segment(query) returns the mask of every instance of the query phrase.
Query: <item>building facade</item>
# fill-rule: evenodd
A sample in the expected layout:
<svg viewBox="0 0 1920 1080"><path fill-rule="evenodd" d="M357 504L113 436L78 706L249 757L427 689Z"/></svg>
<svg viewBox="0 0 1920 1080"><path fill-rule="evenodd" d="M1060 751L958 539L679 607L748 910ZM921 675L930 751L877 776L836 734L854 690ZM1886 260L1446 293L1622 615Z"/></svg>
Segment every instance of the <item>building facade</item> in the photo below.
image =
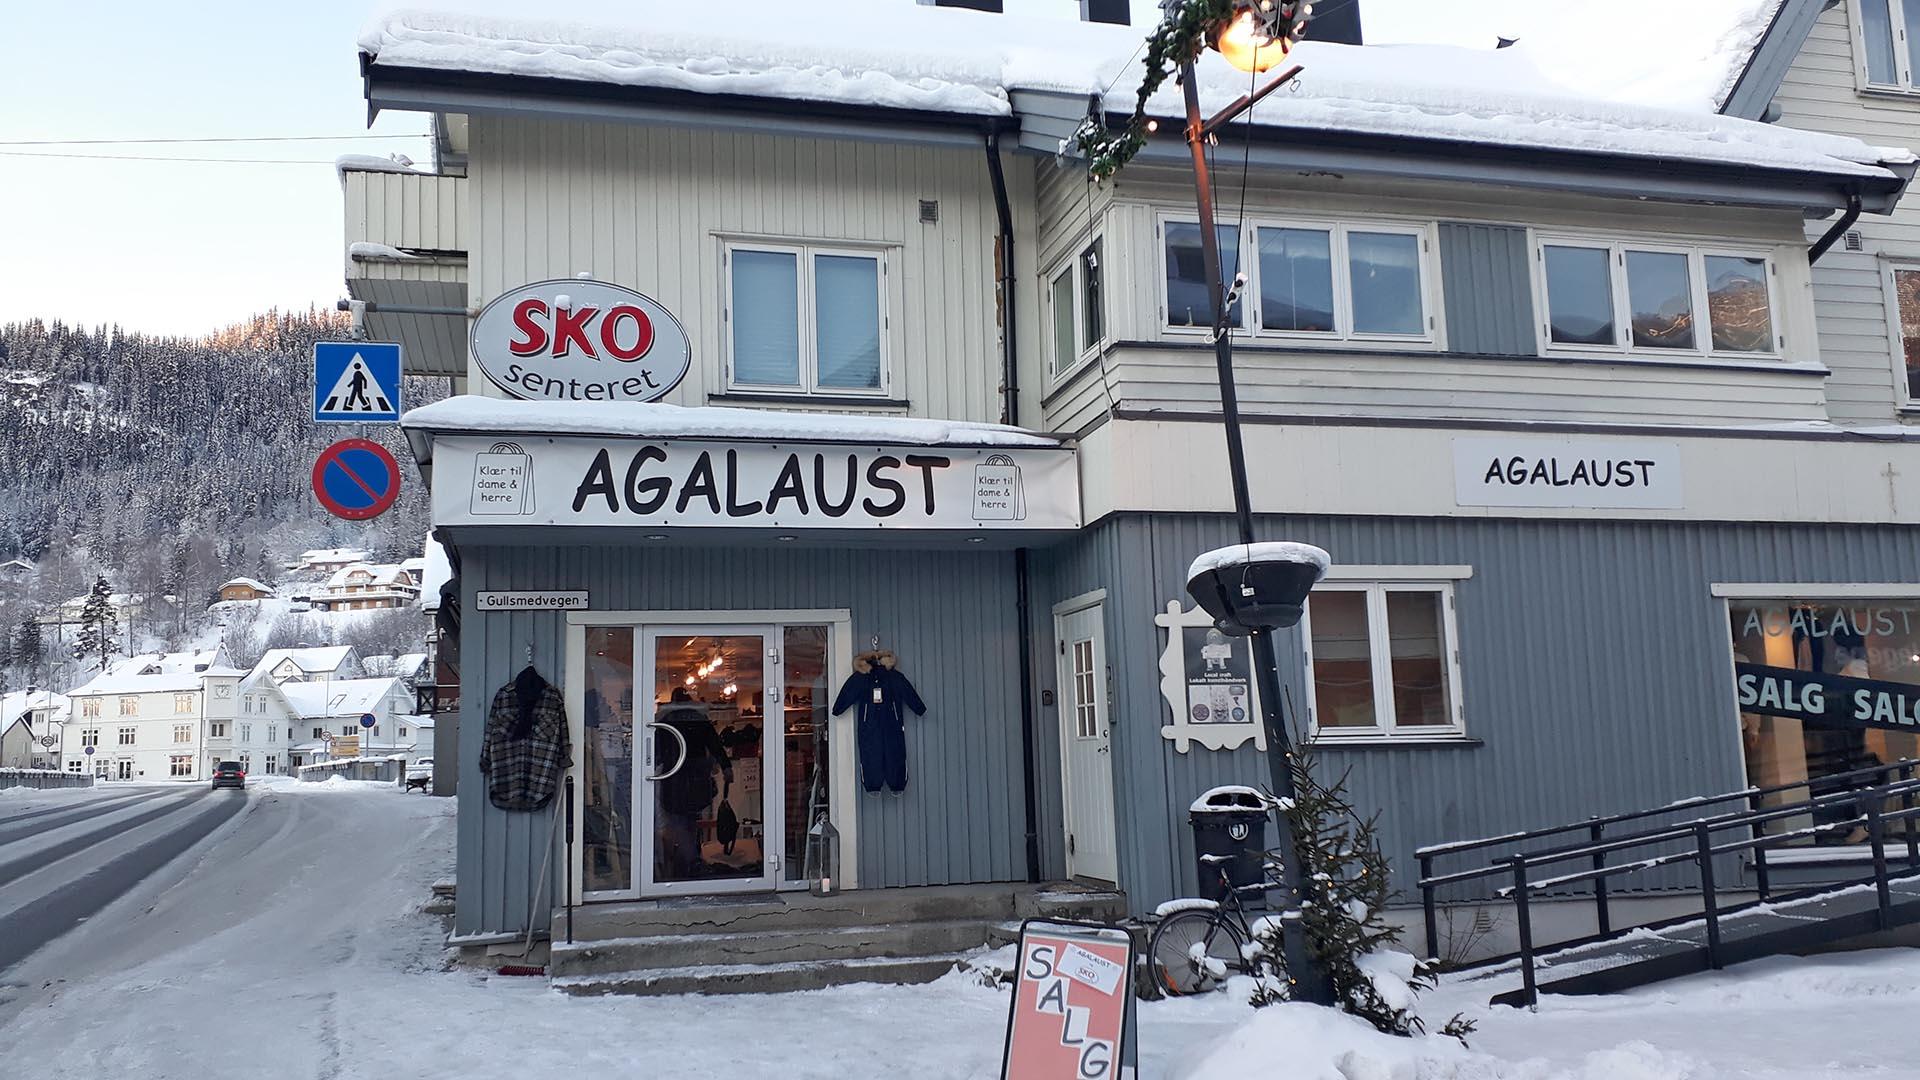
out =
<svg viewBox="0 0 1920 1080"><path fill-rule="evenodd" d="M206 652L140 656L119 662L68 694L68 715L61 742L62 767L71 772L92 774L97 780L209 780L216 762L234 759L244 703L252 699L241 688L248 672L226 665L218 650Z"/></svg>
<svg viewBox="0 0 1920 1080"><path fill-rule="evenodd" d="M567 698L579 816L571 877L583 902L802 888L806 826L825 812L838 827L853 888L1076 878L1120 888L1136 912L1196 888L1186 808L1207 787L1267 776L1245 642L1214 634L1184 592L1188 562L1234 538L1205 285L1184 144L1164 136L1109 183L1058 152L1088 111L1067 55L1042 78L983 44L980 63L877 100L863 96L897 69L875 58L863 77L762 91L739 63L724 77L613 80L593 65L622 32L391 17L363 39L369 103L434 116L439 173L345 172L351 285L371 332L411 341L422 370L464 371L468 394L410 413L406 431L433 487L436 532L457 568L461 672L458 940L524 931L540 881L551 810L512 814L489 805L478 756L492 697L530 666ZM1904 192L1912 155L1721 116L1626 110L1501 85L1485 106L1382 71L1366 50L1323 45L1299 55L1327 80L1279 97L1232 140L1235 211L1220 218L1225 277L1246 274L1232 323L1260 534L1322 545L1337 565L1280 644L1289 720L1381 821L1403 877L1414 847L1839 770L1848 762L1917 752L1893 726L1841 737L1741 697L1739 677L1826 676L1917 685L1920 461L1906 435L1837 423L1815 246L1839 213L1888 214ZM999 16L906 6L879 34L994 37ZM383 315L427 270L350 254L365 242L430 254L437 313ZM1050 23L1064 50L1125 58L1141 31ZM1204 98L1216 109L1245 81L1207 60ZM562 79L521 66L548 51L588 57ZM1384 120L1356 106L1354 85L1406 107ZM1489 81L1510 77L1497 54L1459 55ZM393 217L396 188L439 211ZM458 60L416 43L464 34ZM747 832L721 836L722 800Z"/></svg>

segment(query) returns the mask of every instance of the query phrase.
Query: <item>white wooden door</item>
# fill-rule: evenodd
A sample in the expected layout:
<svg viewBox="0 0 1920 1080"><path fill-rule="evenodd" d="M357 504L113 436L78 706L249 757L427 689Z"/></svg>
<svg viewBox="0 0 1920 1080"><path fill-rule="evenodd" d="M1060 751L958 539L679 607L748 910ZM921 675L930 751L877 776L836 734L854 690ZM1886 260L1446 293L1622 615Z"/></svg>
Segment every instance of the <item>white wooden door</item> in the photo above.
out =
<svg viewBox="0 0 1920 1080"><path fill-rule="evenodd" d="M1068 874L1110 882L1118 881L1107 669L1102 628L1103 604L1097 602L1055 614L1059 669L1058 682Z"/></svg>

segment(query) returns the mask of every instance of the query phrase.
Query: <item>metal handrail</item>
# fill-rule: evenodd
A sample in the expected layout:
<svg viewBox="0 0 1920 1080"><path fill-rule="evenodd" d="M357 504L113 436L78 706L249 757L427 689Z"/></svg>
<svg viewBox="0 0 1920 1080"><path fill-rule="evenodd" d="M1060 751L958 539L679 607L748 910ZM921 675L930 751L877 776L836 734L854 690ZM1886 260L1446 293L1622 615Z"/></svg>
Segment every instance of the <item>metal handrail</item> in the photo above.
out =
<svg viewBox="0 0 1920 1080"><path fill-rule="evenodd" d="M1434 857L1501 845L1589 828L1596 823L1603 826L1739 799L1752 799L1795 789L1844 782L1870 775L1909 770L1920 764L1920 759L1902 759L1895 762L1768 787L1750 787L1717 795L1689 797L1661 807L1593 817L1577 822L1474 839L1420 847L1415 850L1416 856Z"/></svg>
<svg viewBox="0 0 1920 1080"><path fill-rule="evenodd" d="M1913 800L1920 787L1909 761L1899 767L1909 775L1906 780L1824 796L1738 815L1697 820L1636 838L1594 844L1584 849L1512 855L1504 863L1513 883L1495 893L1515 903L1523 1001L1537 1005L1536 953L1529 905L1532 892L1593 881L1601 931L1597 937L1557 943L1558 948L1615 937L1605 913L1605 879L1686 862L1698 866L1708 967L1721 968L1721 918L1752 905L1721 909L1714 859L1752 850L1764 866L1765 850L1788 841L1865 824L1873 871L1869 877L1826 885L1805 895L1868 884L1875 885L1877 928L1891 928L1892 904L1886 845L1888 823L1920 819L1920 806ZM1839 820L1773 834L1758 831L1760 823L1804 815L1838 804L1852 804L1857 812ZM1672 843L1691 835L1692 850L1666 853L1635 862L1606 865L1604 855L1625 847ZM1528 869L1591 855L1596 861L1593 869L1536 880L1529 879ZM1910 827L1904 831L1908 872L1920 872L1920 834ZM1744 839L1715 844L1715 832L1748 827L1754 834ZM1898 797L1901 809L1884 809L1886 802ZM1767 900L1764 887L1758 904Z"/></svg>
<svg viewBox="0 0 1920 1080"><path fill-rule="evenodd" d="M1591 857L1595 871L1605 868L1608 853L1623 848L1684 839L1699 821L1717 828L1747 827L1759 838L1762 825L1775 818L1808 812L1859 798L1865 789L1856 787L1815 796L1813 788L1847 784L1865 777L1883 778L1880 787L1890 787L1889 797L1900 797L1903 806L1911 807L1920 793L1920 758L1903 760L1799 781L1677 801L1661 807L1590 818L1586 821L1416 849L1428 956L1438 959L1438 887L1511 873L1511 857L1497 859L1480 866L1439 875L1432 872L1438 858L1520 842L1563 836L1580 829L1587 833L1586 842L1553 846L1525 853L1536 864ZM1656 827L1613 838L1605 834L1609 826L1721 804L1734 799L1746 800L1747 810L1717 813L1691 822ZM1606 887L1607 875L1593 875L1599 936L1605 938L1612 930ZM1770 875L1762 845L1753 848L1760 856L1754 864L1756 883L1763 898L1771 891ZM1764 807L1767 797L1801 789L1809 791L1807 800L1779 807ZM1915 858L1920 861L1913 825L1908 825L1908 845Z"/></svg>

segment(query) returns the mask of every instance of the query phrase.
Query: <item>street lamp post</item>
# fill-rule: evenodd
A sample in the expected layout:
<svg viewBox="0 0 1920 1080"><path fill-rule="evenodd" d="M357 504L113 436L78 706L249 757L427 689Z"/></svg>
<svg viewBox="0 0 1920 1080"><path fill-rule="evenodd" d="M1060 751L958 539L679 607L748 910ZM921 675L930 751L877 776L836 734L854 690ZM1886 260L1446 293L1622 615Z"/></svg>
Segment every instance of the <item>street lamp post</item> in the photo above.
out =
<svg viewBox="0 0 1920 1080"><path fill-rule="evenodd" d="M1210 300L1215 354L1239 542L1251 545L1255 537L1229 330L1229 307L1222 277L1211 181L1206 156L1207 142L1215 129L1241 115L1261 98L1287 82L1301 69L1293 67L1259 90L1244 96L1212 119L1202 120L1193 63L1189 60L1179 67L1187 120L1185 131L1192 157L1205 277ZM1304 898L1300 855L1290 820L1285 812L1275 814L1287 913L1281 919L1283 952L1294 1000L1331 1005L1332 993L1312 956L1298 909ZM1251 635L1253 666L1266 736L1270 784L1275 795L1291 804L1296 794L1291 769L1292 751L1281 702L1282 691L1271 629L1255 628Z"/></svg>

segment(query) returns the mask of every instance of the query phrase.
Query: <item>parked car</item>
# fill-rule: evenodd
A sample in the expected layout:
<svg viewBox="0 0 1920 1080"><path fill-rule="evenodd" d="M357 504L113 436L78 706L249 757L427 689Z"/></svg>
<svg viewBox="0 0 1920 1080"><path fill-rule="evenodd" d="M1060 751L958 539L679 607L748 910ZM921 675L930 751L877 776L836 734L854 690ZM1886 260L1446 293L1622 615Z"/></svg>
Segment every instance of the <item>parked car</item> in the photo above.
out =
<svg viewBox="0 0 1920 1080"><path fill-rule="evenodd" d="M409 791L418 788L424 793L431 794L431 785L433 773L434 759L430 757L417 759L406 768L404 776L404 790Z"/></svg>
<svg viewBox="0 0 1920 1080"><path fill-rule="evenodd" d="M212 780L212 789L216 790L225 787L239 789L244 787L246 773L238 761L223 761L216 764Z"/></svg>

